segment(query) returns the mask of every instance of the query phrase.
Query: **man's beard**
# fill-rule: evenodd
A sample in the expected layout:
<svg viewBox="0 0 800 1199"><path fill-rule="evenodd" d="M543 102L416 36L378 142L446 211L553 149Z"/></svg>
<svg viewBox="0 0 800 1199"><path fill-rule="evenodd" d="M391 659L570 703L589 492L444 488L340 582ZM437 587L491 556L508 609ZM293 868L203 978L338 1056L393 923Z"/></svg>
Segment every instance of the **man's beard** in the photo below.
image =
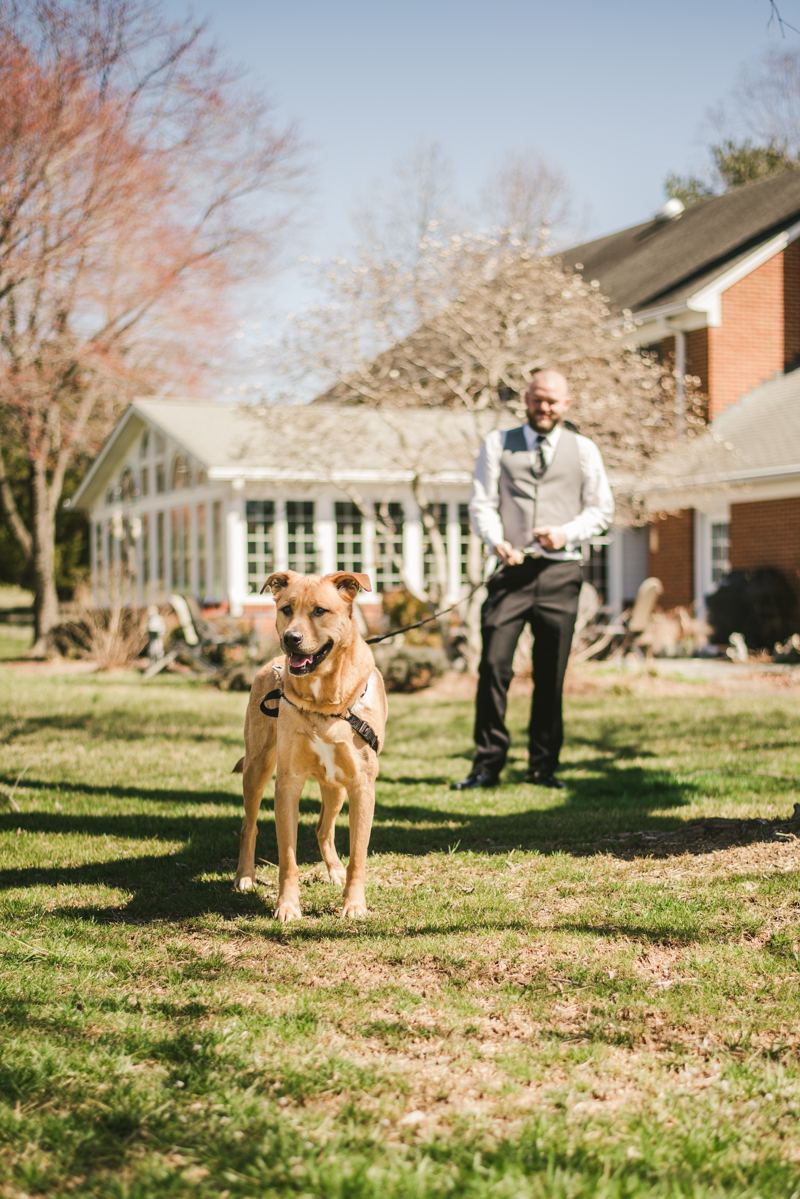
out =
<svg viewBox="0 0 800 1199"><path fill-rule="evenodd" d="M552 431L560 421L556 418L536 418L528 417L528 424L537 432L542 433L548 433Z"/></svg>

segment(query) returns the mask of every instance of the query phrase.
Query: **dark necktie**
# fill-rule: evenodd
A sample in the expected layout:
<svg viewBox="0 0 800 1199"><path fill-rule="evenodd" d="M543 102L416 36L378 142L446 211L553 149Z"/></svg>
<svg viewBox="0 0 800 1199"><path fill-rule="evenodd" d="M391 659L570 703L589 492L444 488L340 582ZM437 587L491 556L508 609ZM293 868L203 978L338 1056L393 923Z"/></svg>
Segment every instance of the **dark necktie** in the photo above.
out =
<svg viewBox="0 0 800 1199"><path fill-rule="evenodd" d="M540 435L537 436L537 444L534 451L532 467L534 478L538 480L543 477L547 469L547 464L544 453L544 445L545 439Z"/></svg>

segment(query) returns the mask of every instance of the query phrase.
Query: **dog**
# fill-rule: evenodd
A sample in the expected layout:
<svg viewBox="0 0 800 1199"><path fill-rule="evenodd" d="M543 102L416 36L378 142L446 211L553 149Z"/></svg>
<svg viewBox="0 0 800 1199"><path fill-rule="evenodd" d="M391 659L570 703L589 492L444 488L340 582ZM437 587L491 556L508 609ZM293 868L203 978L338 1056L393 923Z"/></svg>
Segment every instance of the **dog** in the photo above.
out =
<svg viewBox="0 0 800 1199"><path fill-rule="evenodd" d="M276 630L285 656L263 666L253 682L245 720L245 754L233 771L243 773L244 815L235 888L243 893L254 887L256 826L262 795L277 766L274 807L279 854L279 891L275 917L284 923L301 917L296 846L300 795L309 776L320 784L321 810L316 830L320 851L331 883L344 887L342 918L366 917L366 859L373 818L379 753L383 746L388 709L383 679L353 617L353 604L360 589L371 590L369 579L361 573L339 572L321 577L284 571L271 574L266 582L277 604ZM337 855L334 842L335 821L347 796L349 803L350 855L347 870Z"/></svg>

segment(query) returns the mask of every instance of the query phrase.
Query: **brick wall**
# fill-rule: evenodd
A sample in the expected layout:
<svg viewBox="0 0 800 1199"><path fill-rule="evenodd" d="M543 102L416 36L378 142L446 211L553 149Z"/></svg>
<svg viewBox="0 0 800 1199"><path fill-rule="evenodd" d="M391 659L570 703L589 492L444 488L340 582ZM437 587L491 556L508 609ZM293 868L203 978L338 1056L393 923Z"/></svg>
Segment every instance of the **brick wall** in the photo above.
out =
<svg viewBox="0 0 800 1199"><path fill-rule="evenodd" d="M785 499L735 504L731 504L730 534L731 538L730 559L732 569L749 569L766 566L780 569L800 600L800 496Z"/></svg>
<svg viewBox="0 0 800 1199"><path fill-rule="evenodd" d="M784 253L776 255L723 293L721 299L721 327L709 328L709 416L713 418L748 392L784 369Z"/></svg>
<svg viewBox="0 0 800 1199"><path fill-rule="evenodd" d="M694 509L685 509L676 513L664 514L653 519L649 526L648 575L658 577L665 587L659 605L666 610L679 606L690 606L694 599Z"/></svg>
<svg viewBox="0 0 800 1199"><path fill-rule="evenodd" d="M789 245L783 255L784 263L784 368L789 369L800 364L800 238Z"/></svg>

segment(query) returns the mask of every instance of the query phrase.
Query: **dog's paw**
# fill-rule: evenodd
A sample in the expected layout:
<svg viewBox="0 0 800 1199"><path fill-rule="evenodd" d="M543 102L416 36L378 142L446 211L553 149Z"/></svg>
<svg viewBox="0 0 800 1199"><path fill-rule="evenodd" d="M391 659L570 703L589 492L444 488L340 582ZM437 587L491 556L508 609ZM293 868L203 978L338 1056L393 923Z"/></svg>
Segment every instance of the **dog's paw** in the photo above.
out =
<svg viewBox="0 0 800 1199"><path fill-rule="evenodd" d="M341 864L328 869L328 875L330 884L339 887L344 887L346 880L346 868Z"/></svg>
<svg viewBox="0 0 800 1199"><path fill-rule="evenodd" d="M275 911L275 918L282 923L286 923L300 919L302 915L300 907L296 902L290 901L280 902Z"/></svg>
<svg viewBox="0 0 800 1199"><path fill-rule="evenodd" d="M352 900L345 903L341 913L342 919L359 919L364 918L368 915L365 903L358 900Z"/></svg>
<svg viewBox="0 0 800 1199"><path fill-rule="evenodd" d="M234 887L235 890L241 893L245 893L253 889L255 884L254 879L251 875L243 875L235 880Z"/></svg>

